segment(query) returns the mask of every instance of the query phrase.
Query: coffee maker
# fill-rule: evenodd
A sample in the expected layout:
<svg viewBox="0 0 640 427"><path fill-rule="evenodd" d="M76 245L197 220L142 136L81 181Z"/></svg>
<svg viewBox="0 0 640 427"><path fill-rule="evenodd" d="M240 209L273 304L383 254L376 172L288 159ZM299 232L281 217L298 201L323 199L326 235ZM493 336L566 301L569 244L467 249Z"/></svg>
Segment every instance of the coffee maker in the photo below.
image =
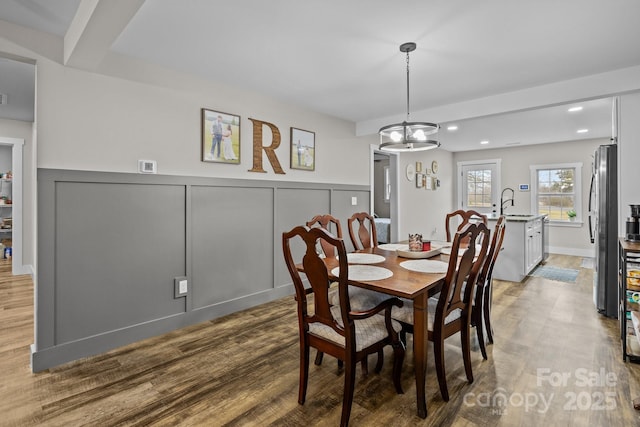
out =
<svg viewBox="0 0 640 427"><path fill-rule="evenodd" d="M640 242L640 205L630 204L631 212L631 216L627 218L626 225L626 240L633 242Z"/></svg>

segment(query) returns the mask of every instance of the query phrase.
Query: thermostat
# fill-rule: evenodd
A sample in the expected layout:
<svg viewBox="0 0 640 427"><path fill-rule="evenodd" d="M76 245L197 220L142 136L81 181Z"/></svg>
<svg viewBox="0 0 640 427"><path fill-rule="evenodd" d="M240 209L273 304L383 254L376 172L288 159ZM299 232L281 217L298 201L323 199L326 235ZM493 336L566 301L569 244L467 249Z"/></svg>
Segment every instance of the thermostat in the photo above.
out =
<svg viewBox="0 0 640 427"><path fill-rule="evenodd" d="M139 160L138 163L138 169L139 173L149 174L153 174L157 173L157 164L155 160Z"/></svg>

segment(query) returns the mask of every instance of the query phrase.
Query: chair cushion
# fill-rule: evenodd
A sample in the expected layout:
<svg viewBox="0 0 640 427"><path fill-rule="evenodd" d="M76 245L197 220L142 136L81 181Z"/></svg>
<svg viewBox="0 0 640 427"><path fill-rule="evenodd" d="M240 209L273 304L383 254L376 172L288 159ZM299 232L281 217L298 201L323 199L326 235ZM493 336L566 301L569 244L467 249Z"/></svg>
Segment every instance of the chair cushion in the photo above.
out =
<svg viewBox="0 0 640 427"><path fill-rule="evenodd" d="M364 311L373 308L384 301L392 297L382 293L362 288L352 286L348 286L351 309L354 311ZM340 306L339 295L339 291L337 287L329 289L329 304L336 306Z"/></svg>
<svg viewBox="0 0 640 427"><path fill-rule="evenodd" d="M414 321L413 312L413 302L410 300L403 300L403 307L392 307L391 315L393 319L409 324L413 325ZM428 329L433 330L434 319L440 293L428 299ZM459 318L461 311L458 309L449 314L445 319L445 323L451 322Z"/></svg>
<svg viewBox="0 0 640 427"><path fill-rule="evenodd" d="M385 339L389 335L386 326L384 316L379 315L375 315L368 318L354 321L356 336L356 351L359 351ZM345 338L330 327L321 323L311 323L309 326L309 333L331 341L342 347L345 347ZM332 314L339 324L343 325L339 306L333 306L331 309ZM402 329L401 324L392 320L392 327L397 333Z"/></svg>

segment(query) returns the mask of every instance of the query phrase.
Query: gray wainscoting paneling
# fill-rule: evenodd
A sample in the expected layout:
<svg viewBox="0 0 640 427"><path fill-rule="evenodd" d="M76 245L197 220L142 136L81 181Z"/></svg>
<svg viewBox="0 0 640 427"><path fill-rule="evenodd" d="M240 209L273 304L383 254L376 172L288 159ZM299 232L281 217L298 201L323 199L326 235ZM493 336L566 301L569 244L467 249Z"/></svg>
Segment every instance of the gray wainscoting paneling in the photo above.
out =
<svg viewBox="0 0 640 427"><path fill-rule="evenodd" d="M293 294L290 277L282 260L281 233L304 223L317 214L331 213L343 222L346 245L351 248L346 227L347 218L355 212L366 211L369 204L369 190L367 186L251 180L38 169L38 259L35 283L35 342L32 348L32 368L34 372L169 331ZM187 277L189 290L186 296L174 298L175 277ZM358 199L352 206L352 196Z"/></svg>
<svg viewBox="0 0 640 427"><path fill-rule="evenodd" d="M266 188L192 186L191 191L192 245L193 253L191 278L193 285L193 308L197 309L231 300L242 296L273 289L273 269L274 249L271 243L273 239L273 188Z"/></svg>
<svg viewBox="0 0 640 427"><path fill-rule="evenodd" d="M185 261L185 186L86 182L61 182L56 185L56 270L55 274L56 294L55 308L56 345L66 343L90 336L184 312L185 306L183 299L174 299L174 277L186 276Z"/></svg>

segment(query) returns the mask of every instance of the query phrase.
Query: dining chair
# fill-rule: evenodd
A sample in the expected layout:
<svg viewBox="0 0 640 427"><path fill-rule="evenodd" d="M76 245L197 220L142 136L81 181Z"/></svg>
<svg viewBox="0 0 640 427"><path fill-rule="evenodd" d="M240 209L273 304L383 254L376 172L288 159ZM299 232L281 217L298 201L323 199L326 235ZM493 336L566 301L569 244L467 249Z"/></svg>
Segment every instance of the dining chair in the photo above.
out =
<svg viewBox="0 0 640 427"><path fill-rule="evenodd" d="M487 357L483 329L486 329L488 343L493 343L493 336L490 318L492 286L492 273L497 258L501 250L506 230L505 223L505 216L501 215L496 223L490 245L487 253L486 260L478 276L476 288L476 293L472 310L472 318L471 323L476 327L478 342L483 357L486 361Z"/></svg>
<svg viewBox="0 0 640 427"><path fill-rule="evenodd" d="M316 227L321 228L331 233L333 228L335 230L332 234L339 238L343 238L341 224L338 219L329 214L320 214L313 217L310 221L306 222L306 226L311 228ZM358 288L351 288L350 292L352 299L352 303L355 299L356 310L360 307L362 303L372 306L387 298L387 296L369 290ZM325 257L336 257L336 250L334 246L330 245L325 241L320 241L319 245ZM337 283L332 281L329 293L329 303L333 305L339 305L339 300L338 293L336 287ZM362 372L364 376L368 373L368 361L365 357L361 362ZM314 362L317 366L322 365L323 353L318 350ZM384 360L384 355L381 350L378 355L377 364L377 369L380 370ZM338 366L342 368L342 361L338 359ZM307 292L311 291L307 288Z"/></svg>
<svg viewBox="0 0 640 427"><path fill-rule="evenodd" d="M355 250L360 250L368 248L374 248L378 246L377 233L374 218L366 212L361 212L359 213L354 213L348 220L348 229L350 238ZM357 225L357 232L353 229Z"/></svg>
<svg viewBox="0 0 640 427"><path fill-rule="evenodd" d="M400 379L405 350L399 338L399 333L402 328L401 324L391 319L391 307L402 307L402 302L396 297L389 298L374 307L357 311L352 308L350 302L348 276L349 268L343 239L335 237L322 228L313 228L298 226L282 235L283 254L295 288L297 305L300 345L300 369L298 403L305 404L309 372L309 354L311 346L343 361L345 366L343 403L341 419L341 426L348 426L355 385L356 364L369 354L378 352L388 345L392 345L394 356L392 378L397 394L403 394ZM317 241L336 248L338 257L338 288L340 305L329 305L329 273L322 257L316 250ZM294 260L290 241L302 239L306 248L300 264L313 291L313 310L309 310L307 296L300 272Z"/></svg>
<svg viewBox="0 0 640 427"><path fill-rule="evenodd" d="M446 215L445 223L445 227L446 235L447 242L451 242L452 235L451 231L453 230L452 223L453 221L457 220L458 224L455 230L457 231L469 223L481 221L486 227L487 223L488 225L487 216L476 211L472 210L457 210Z"/></svg>
<svg viewBox="0 0 640 427"><path fill-rule="evenodd" d="M332 228L336 230L332 233L338 238L342 238L342 230L340 221L336 218L329 214L320 214L314 216L312 219L306 222L306 227L318 227L331 232ZM335 247L326 243L325 241L320 241L320 247L325 257L335 257ZM317 351L314 363L319 366L322 363L323 355L322 351ZM335 289L331 289L329 297L330 302L337 299ZM368 365L366 360L364 360L362 369L364 373L368 372ZM338 363L339 367L342 367L342 363L339 359ZM311 289L307 289L308 293Z"/></svg>
<svg viewBox="0 0 640 427"><path fill-rule="evenodd" d="M463 360L468 383L473 382L470 352L470 326L475 282L486 257L489 240L489 229L482 223L468 223L454 235L451 254L457 254L462 249L462 255L458 257L454 256L449 257L447 270L440 293L436 296L430 297L428 301L428 339L434 343L434 357L440 391L443 400L448 401L449 397L445 371L444 346L445 339L459 332L461 341ZM413 333L413 305L406 301L402 308L393 308L391 316L402 324L403 328L401 341L406 344L406 333ZM463 241L473 242L475 244L464 244Z"/></svg>
<svg viewBox="0 0 640 427"><path fill-rule="evenodd" d="M310 221L305 222L307 227L319 227L324 229L338 237L342 239L342 230L340 222L338 219L329 214L322 214L314 216ZM321 242L320 244L323 252L326 257L335 257L335 248L329 245L325 242Z"/></svg>

